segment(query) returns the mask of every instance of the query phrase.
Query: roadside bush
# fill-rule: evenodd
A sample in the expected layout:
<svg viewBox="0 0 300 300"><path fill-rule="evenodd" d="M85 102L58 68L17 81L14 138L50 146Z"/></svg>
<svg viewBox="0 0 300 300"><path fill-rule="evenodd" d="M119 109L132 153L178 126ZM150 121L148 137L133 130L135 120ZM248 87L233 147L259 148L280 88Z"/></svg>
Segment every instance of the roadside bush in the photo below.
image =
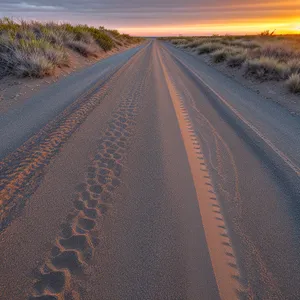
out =
<svg viewBox="0 0 300 300"><path fill-rule="evenodd" d="M98 51L96 47L90 44L88 44L82 41L78 41L75 40L67 42L67 46L71 49L72 49L77 52L86 57L97 57L97 53Z"/></svg>
<svg viewBox="0 0 300 300"><path fill-rule="evenodd" d="M295 93L300 93L300 74L293 74L292 73L286 82L286 86L287 86L290 92Z"/></svg>
<svg viewBox="0 0 300 300"><path fill-rule="evenodd" d="M224 46L222 44L218 43L214 43L208 42L203 44L197 48L197 52L199 55L204 54L208 54L214 51L222 49Z"/></svg>
<svg viewBox="0 0 300 300"><path fill-rule="evenodd" d="M104 51L108 51L112 49L114 47L114 43L112 39L109 35L105 33L104 29L98 29L94 27L89 27L86 25L81 25L73 26L70 24L65 24L63 25L65 29L65 30L74 35L76 41L81 41L87 44L92 43L94 39L98 44Z"/></svg>
<svg viewBox="0 0 300 300"><path fill-rule="evenodd" d="M270 43L263 46L259 49L259 54L260 56L271 57L275 58L279 60L288 60L293 58L298 57L300 58L300 53L298 53L290 46L285 46L281 44L276 43L272 44Z"/></svg>
<svg viewBox="0 0 300 300"><path fill-rule="evenodd" d="M211 56L214 63L220 63L226 61L227 58L229 54L227 50L225 49L220 49L218 50L217 50L211 53Z"/></svg>
<svg viewBox="0 0 300 300"><path fill-rule="evenodd" d="M202 44L204 42L200 39L197 39L184 45L183 48L192 48L190 49L196 48Z"/></svg>
<svg viewBox="0 0 300 300"><path fill-rule="evenodd" d="M34 39L24 39L24 36L20 39L9 36L2 35L0 39L0 65L2 69L2 75L11 74L18 76L42 77L46 75L50 75L53 73L55 66L61 66L68 65L69 61L65 51L60 47L51 45L48 41L42 39L38 40Z"/></svg>
<svg viewBox="0 0 300 300"><path fill-rule="evenodd" d="M114 47L114 43L111 37L103 31L100 31L100 30L93 27L88 27L89 29L89 31L95 40L104 51L108 51L112 49Z"/></svg>
<svg viewBox="0 0 300 300"><path fill-rule="evenodd" d="M300 60L298 59L293 59L289 61L288 60L287 64L290 70L290 72L291 74L296 73L300 74Z"/></svg>
<svg viewBox="0 0 300 300"><path fill-rule="evenodd" d="M230 43L230 45L235 46L242 47L248 49L255 49L261 47L261 44L259 42L255 41L239 40L235 40Z"/></svg>
<svg viewBox="0 0 300 300"><path fill-rule="evenodd" d="M251 59L246 61L245 64L245 74L247 75L251 75L258 79L265 80L277 80L286 79L289 74L289 67L284 63L279 62L277 59L268 57L262 57L258 59Z"/></svg>
<svg viewBox="0 0 300 300"><path fill-rule="evenodd" d="M26 53L16 49L13 52L3 53L0 54L0 64L6 66L2 75L10 74L15 75L19 77L27 77L25 76L34 77L41 77L53 74L55 66L43 55L37 52L30 53Z"/></svg>
<svg viewBox="0 0 300 300"><path fill-rule="evenodd" d="M239 67L241 67L245 61L247 57L246 51L242 53L234 54L229 55L227 61L227 65L232 68Z"/></svg>
<svg viewBox="0 0 300 300"><path fill-rule="evenodd" d="M175 45L184 45L188 43L189 42L185 39L175 39L171 40L171 43Z"/></svg>

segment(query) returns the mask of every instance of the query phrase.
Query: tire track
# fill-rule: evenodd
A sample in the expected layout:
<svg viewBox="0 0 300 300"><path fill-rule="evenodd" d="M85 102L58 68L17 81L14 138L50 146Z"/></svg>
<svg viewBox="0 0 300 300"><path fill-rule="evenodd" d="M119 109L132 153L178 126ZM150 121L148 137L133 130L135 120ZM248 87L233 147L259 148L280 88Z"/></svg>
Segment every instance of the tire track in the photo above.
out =
<svg viewBox="0 0 300 300"><path fill-rule="evenodd" d="M126 160L126 150L130 144L130 139L134 132L136 123L135 119L142 106L141 97L142 92L147 91L148 87L146 83L151 71L148 67L146 72L141 72L140 68L135 65L135 74L131 76L130 90L124 96L118 109L112 114L112 118L98 145L97 151L85 173L85 180L77 185L73 209L67 217L65 222L61 226L61 233L57 238L49 254L36 274L32 294L28 299L41 299L45 300L60 299L80 299L80 291L76 291L75 286L80 285L80 280L86 279L88 266L90 266L96 247L100 243L97 232L102 218L110 208L110 200L114 192L122 183L120 176ZM145 59L146 63L150 60ZM143 74L142 79L140 74Z"/></svg>
<svg viewBox="0 0 300 300"><path fill-rule="evenodd" d="M56 118L48 124L13 153L6 157L0 164L0 225L0 232L7 227L12 220L19 214L29 197L36 189L39 185L45 171L45 168L49 163L51 159L60 149L70 136L75 132L88 116L118 84L119 78L133 69L136 62L146 50L148 47L146 46L117 71L105 82L100 86L98 82L93 88L67 108Z"/></svg>
<svg viewBox="0 0 300 300"><path fill-rule="evenodd" d="M167 69L162 58L166 59L163 51L162 55L158 50L157 52L173 104L188 158L191 172L193 179L195 188L207 244L215 277L221 299L240 299L245 296L245 291L241 281L241 277L240 272L232 242L227 227L220 204L215 193L214 187L207 166L203 152L203 149L198 139L188 111L186 107L185 100L180 94L175 83L174 77Z"/></svg>
<svg viewBox="0 0 300 300"><path fill-rule="evenodd" d="M229 212L232 217L232 231L237 234L246 251L243 252L245 257L243 265L243 271L244 275L240 279L244 287L244 296L248 299L256 299L255 290L258 281L264 285L263 295L259 295L265 299L283 299L284 296L278 286L278 280L270 270L267 264L255 242L247 232L243 225L244 214L248 213L243 207L242 203L239 180L240 176L232 151L229 146L221 136L215 127L201 111L196 106L195 100L179 78L176 79L184 98L191 109L195 114L195 123L205 130L198 132L203 143L206 147L210 157L209 162L211 168L214 169L219 179L218 188L224 194L224 198L228 203L232 203L234 208ZM226 162L230 164L232 171L232 176L233 182L230 182L230 178L225 178L226 174L223 170L224 166L224 162L216 168L213 163L211 156L215 152L217 161L220 160L220 154L221 150L223 157L227 156ZM174 61L167 59L169 58L167 50L164 49L165 58L172 62L175 67ZM214 137L215 143L209 143L208 137ZM255 261L255 268L252 266Z"/></svg>

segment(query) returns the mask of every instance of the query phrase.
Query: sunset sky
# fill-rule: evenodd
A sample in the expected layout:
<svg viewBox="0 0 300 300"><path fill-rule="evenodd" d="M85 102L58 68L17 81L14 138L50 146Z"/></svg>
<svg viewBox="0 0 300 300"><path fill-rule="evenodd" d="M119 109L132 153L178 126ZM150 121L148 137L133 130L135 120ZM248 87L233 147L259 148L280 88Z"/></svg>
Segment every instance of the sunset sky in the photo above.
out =
<svg viewBox="0 0 300 300"><path fill-rule="evenodd" d="M278 33L300 33L300 0L273 0L267 1L259 0L85 0L71 0L67 1L57 0L29 0L25 1L13 0L0 0L0 17L6 16L25 19L48 20L76 23L85 23L96 26L102 25L109 28L116 28L123 32L135 35L151 36L178 35L245 34L258 33L266 29L274 30Z"/></svg>

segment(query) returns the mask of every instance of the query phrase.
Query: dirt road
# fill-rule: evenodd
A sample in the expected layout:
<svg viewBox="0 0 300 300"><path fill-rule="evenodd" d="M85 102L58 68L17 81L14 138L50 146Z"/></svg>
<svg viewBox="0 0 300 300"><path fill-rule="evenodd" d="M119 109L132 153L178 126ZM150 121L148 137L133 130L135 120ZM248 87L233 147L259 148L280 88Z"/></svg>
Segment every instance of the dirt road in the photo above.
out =
<svg viewBox="0 0 300 300"><path fill-rule="evenodd" d="M0 198L0 242L1 264L0 299L179 299L300 299L300 242L299 227L300 120L271 102L264 102L255 94L185 53L159 41L151 40L147 44L117 55L61 81L38 94L23 105L1 115L0 124L1 185Z"/></svg>

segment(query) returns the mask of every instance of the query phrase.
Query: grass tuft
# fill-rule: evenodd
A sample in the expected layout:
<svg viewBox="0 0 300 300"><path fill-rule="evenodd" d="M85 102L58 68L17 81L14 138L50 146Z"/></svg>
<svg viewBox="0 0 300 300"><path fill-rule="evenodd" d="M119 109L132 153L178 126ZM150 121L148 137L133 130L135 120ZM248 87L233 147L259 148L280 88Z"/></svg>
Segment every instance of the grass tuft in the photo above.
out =
<svg viewBox="0 0 300 300"><path fill-rule="evenodd" d="M82 55L86 57L97 57L97 52L100 50L93 45L80 41L73 40L68 42L67 45L70 49L72 49Z"/></svg>
<svg viewBox="0 0 300 300"><path fill-rule="evenodd" d="M287 86L290 92L295 93L300 93L300 74L293 74L292 73L286 82L286 86Z"/></svg>
<svg viewBox="0 0 300 300"><path fill-rule="evenodd" d="M219 43L215 43L209 42L201 45L197 48L197 52L199 55L204 54L208 54L217 50L219 50L223 48L223 45Z"/></svg>
<svg viewBox="0 0 300 300"><path fill-rule="evenodd" d="M227 57L228 59L229 52L224 48L222 49L220 49L215 51L211 53L212 61L216 63L220 63L226 61Z"/></svg>
<svg viewBox="0 0 300 300"><path fill-rule="evenodd" d="M233 54L228 56L227 63L227 64L229 67L234 68L241 67L244 63L247 57L247 55L244 51L243 53Z"/></svg>
<svg viewBox="0 0 300 300"><path fill-rule="evenodd" d="M245 71L246 75L251 75L258 79L265 80L279 80L286 79L289 74L289 67L284 63L279 62L277 59L269 57L261 57L258 59L251 59L246 61L245 64Z"/></svg>

